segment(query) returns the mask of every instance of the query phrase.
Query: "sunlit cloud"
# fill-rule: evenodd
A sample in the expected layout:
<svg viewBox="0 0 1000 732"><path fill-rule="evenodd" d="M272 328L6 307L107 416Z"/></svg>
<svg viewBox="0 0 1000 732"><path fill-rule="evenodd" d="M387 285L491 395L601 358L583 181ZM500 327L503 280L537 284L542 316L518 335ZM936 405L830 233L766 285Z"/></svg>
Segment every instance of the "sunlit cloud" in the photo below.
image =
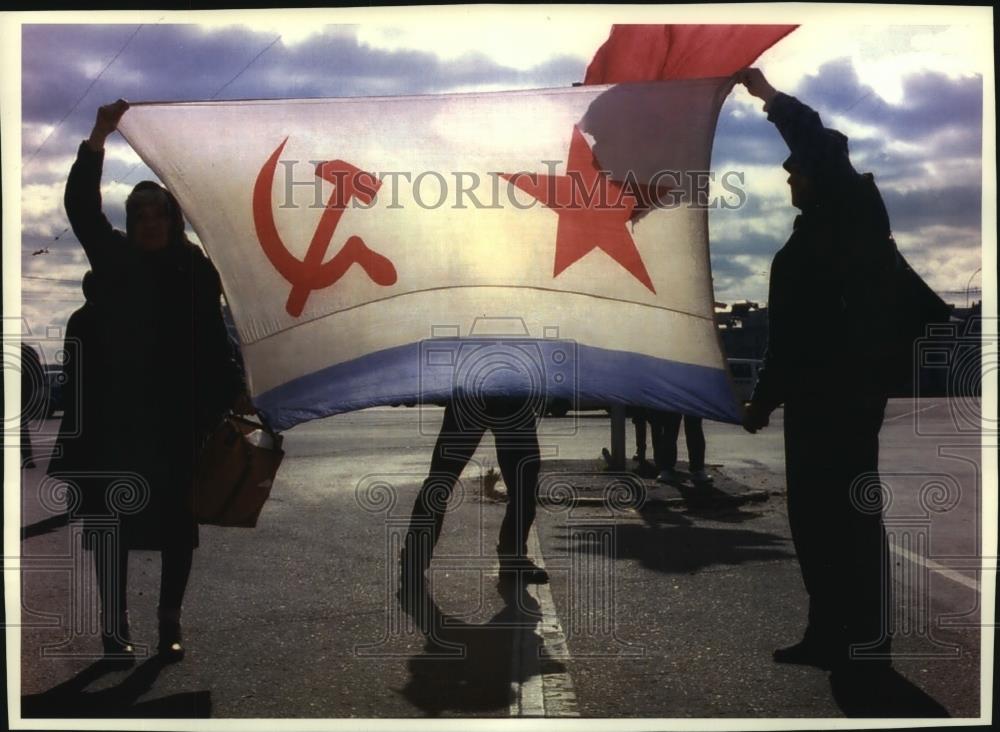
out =
<svg viewBox="0 0 1000 732"><path fill-rule="evenodd" d="M582 79L589 59L607 36L610 23L589 14L568 31L539 17L538 23L450 24L424 21L388 24L328 25L251 14L244 23L214 22L198 25L145 25L125 48L137 26L26 26L23 45L21 150L27 162L22 175L22 261L26 272L64 272L78 278L87 267L61 209L65 178L80 143L88 135L98 106L120 97L136 100L366 96L477 92L564 87ZM993 64L988 27L915 27L817 24L800 27L761 56L757 63L774 85L816 108L825 122L847 134L856 168L873 172L884 194L900 248L931 285L943 291L960 291L981 262L981 213L982 73ZM711 161L718 177L710 192L723 196L719 176L726 171L740 171L747 198L742 209L710 211L713 271L717 300L767 299L767 271L774 253L787 240L796 211L791 207L785 172L779 167L788 150L758 101L737 85L722 109ZM102 190L106 212L116 227L124 226L124 201L135 182L154 176L122 138L113 135L107 142ZM25 311L50 320L69 310L26 299ZM46 283L31 284L31 298L38 298ZM31 252L49 246L53 253L32 257ZM515 138L518 131L502 130L495 134ZM104 72L82 101L79 95ZM108 67L117 49L125 51Z"/></svg>

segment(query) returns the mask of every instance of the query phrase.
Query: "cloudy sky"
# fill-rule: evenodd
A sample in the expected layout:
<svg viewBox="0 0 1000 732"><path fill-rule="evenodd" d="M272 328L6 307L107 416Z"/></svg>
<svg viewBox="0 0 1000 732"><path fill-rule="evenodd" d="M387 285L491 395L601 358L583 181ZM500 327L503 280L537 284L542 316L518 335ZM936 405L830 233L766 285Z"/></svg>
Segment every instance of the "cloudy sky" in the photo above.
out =
<svg viewBox="0 0 1000 732"><path fill-rule="evenodd" d="M88 135L97 106L123 96L131 101L395 95L560 87L582 80L586 66L613 23L629 19L601 7L573 15L570 8L533 16L479 17L460 14L443 21L433 9L417 15L385 14L361 23L277 22L290 16L256 16L246 24L234 24L235 15L213 16L211 24L160 24L150 15L146 24L26 24L21 27L22 279L24 313L33 332L60 325L82 301L78 282L88 266L62 211L62 190L79 141ZM980 285L982 152L983 77L992 66L992 39L989 24L943 25L970 20L958 11L918 25L902 25L918 17L902 8L891 26L853 11L849 24L790 17L803 25L762 56L757 63L777 88L795 95L818 110L827 124L849 135L855 168L873 172L884 194L899 247L930 284L950 301L964 306L966 287ZM743 171L748 198L743 209L710 213L712 261L717 301L765 300L769 260L786 239L794 216L780 163L787 153L783 143L755 100L739 86L725 103L718 123L712 169ZM122 228L124 196L138 180L154 177L118 135L109 140L104 179L105 212Z"/></svg>

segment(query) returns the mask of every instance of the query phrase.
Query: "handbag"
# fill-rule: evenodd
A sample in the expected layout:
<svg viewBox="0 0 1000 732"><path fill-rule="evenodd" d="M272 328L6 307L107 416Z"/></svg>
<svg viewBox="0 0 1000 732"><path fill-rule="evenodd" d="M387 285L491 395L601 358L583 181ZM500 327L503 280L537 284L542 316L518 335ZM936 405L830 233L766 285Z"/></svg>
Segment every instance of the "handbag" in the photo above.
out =
<svg viewBox="0 0 1000 732"><path fill-rule="evenodd" d="M265 502L269 497L275 476L284 456L281 437L261 423L239 416L230 414L226 416L205 442L196 466L193 490L193 513L198 523L234 527L254 527Z"/></svg>

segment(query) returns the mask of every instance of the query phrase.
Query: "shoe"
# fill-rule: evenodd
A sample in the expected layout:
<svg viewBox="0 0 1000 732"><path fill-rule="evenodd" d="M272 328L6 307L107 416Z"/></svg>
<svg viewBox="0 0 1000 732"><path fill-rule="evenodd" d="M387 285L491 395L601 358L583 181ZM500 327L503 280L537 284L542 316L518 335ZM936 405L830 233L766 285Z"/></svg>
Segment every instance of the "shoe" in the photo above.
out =
<svg viewBox="0 0 1000 732"><path fill-rule="evenodd" d="M690 475L693 483L697 485L700 484L710 484L714 482L714 478L703 469L700 469L691 471Z"/></svg>
<svg viewBox="0 0 1000 732"><path fill-rule="evenodd" d="M135 651L130 639L130 630L127 613L120 623L117 635L113 630L105 628L102 632L103 661L116 667L127 668L135 663Z"/></svg>
<svg viewBox="0 0 1000 732"><path fill-rule="evenodd" d="M645 462L646 458L644 453L637 453L632 456L632 460L636 462L641 463Z"/></svg>
<svg viewBox="0 0 1000 732"><path fill-rule="evenodd" d="M102 637L103 653L102 662L105 664L114 668L129 668L135 664L135 655L134 648L130 643L124 642L108 637Z"/></svg>
<svg viewBox="0 0 1000 732"><path fill-rule="evenodd" d="M832 646L822 645L814 641L803 640L793 645L773 651L773 660L778 663L814 666L828 671L838 664L839 657Z"/></svg>
<svg viewBox="0 0 1000 732"><path fill-rule="evenodd" d="M500 557L500 580L512 580L519 577L525 584L548 584L549 576L546 570L538 566L533 562L525 557L517 558L512 557L508 558Z"/></svg>
<svg viewBox="0 0 1000 732"><path fill-rule="evenodd" d="M161 623L159 632L160 637L157 649L161 659L169 663L178 662L184 658L185 654L185 649L182 644L181 629L179 623L175 624L165 624Z"/></svg>
<svg viewBox="0 0 1000 732"><path fill-rule="evenodd" d="M181 624L178 618L173 616L179 616L179 612L170 613L160 610L159 625L159 639L157 649L159 658L166 663L178 662L184 658L185 652L182 642Z"/></svg>
<svg viewBox="0 0 1000 732"><path fill-rule="evenodd" d="M660 471L656 479L658 482L669 483L679 482L679 477L676 471L671 468L667 468Z"/></svg>

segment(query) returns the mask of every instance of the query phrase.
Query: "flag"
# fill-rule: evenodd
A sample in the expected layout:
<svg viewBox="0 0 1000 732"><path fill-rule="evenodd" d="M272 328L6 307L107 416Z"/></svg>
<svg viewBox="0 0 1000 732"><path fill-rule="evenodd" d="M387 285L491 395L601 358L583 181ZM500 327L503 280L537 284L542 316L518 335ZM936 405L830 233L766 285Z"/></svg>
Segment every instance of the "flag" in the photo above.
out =
<svg viewBox="0 0 1000 732"><path fill-rule="evenodd" d="M741 417L715 327L707 231L708 173L717 114L733 82L726 76L529 91L380 98L310 99L134 104L119 123L121 133L176 197L217 269L238 331L253 401L272 428L282 430L307 420L378 405L489 397L565 400L572 407L632 405L738 423Z"/></svg>
<svg viewBox="0 0 1000 732"><path fill-rule="evenodd" d="M585 84L597 84L709 77L729 75L751 64L760 54L797 27L793 25L684 25L614 25L607 40L596 53L586 72Z"/></svg>

